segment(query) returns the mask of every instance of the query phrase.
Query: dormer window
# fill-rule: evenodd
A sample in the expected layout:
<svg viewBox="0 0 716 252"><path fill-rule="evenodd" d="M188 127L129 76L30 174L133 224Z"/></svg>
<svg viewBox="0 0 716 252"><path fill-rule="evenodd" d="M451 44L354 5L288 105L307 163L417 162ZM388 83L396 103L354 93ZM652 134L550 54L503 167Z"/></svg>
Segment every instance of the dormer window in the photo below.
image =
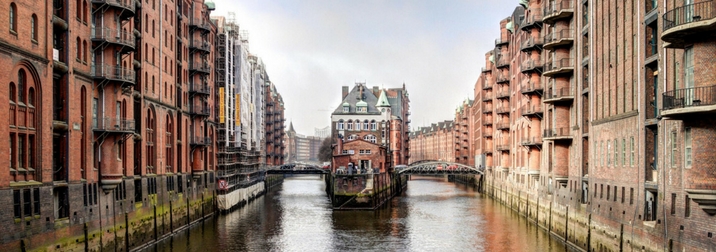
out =
<svg viewBox="0 0 716 252"><path fill-rule="evenodd" d="M346 113L350 112L349 111L349 107L348 106L344 106L343 108L343 112Z"/></svg>
<svg viewBox="0 0 716 252"><path fill-rule="evenodd" d="M357 112L364 113L368 112L367 111L367 107L358 107L357 110Z"/></svg>

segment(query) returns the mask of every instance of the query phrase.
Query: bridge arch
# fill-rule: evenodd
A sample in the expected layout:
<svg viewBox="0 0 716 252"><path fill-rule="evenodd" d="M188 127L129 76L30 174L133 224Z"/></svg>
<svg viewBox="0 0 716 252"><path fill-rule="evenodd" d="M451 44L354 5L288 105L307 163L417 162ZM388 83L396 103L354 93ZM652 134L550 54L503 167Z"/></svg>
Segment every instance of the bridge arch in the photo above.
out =
<svg viewBox="0 0 716 252"><path fill-rule="evenodd" d="M480 169L470 166L458 163L441 161L429 160L423 160L414 162L407 166L397 167L396 174L413 174L436 175L462 175L477 174L484 175L484 170Z"/></svg>

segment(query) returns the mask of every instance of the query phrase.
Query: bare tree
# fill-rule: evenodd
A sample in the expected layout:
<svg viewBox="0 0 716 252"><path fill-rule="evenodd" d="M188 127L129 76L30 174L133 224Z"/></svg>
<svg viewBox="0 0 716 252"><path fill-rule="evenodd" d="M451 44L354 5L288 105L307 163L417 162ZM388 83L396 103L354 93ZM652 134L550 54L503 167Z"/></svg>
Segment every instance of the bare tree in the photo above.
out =
<svg viewBox="0 0 716 252"><path fill-rule="evenodd" d="M329 137L323 140L319 149L318 157L321 162L326 162L331 161L332 157L332 139L333 138Z"/></svg>

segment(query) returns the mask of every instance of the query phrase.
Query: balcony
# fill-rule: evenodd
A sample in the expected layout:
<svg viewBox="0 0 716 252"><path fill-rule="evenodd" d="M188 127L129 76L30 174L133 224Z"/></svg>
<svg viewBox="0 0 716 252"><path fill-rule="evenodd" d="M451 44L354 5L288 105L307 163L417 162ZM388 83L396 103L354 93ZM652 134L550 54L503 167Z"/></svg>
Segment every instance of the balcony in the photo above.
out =
<svg viewBox="0 0 716 252"><path fill-rule="evenodd" d="M191 40L191 42L189 46L190 50L194 50L204 52L204 53L208 53L211 51L211 47L209 43L207 41L199 40Z"/></svg>
<svg viewBox="0 0 716 252"><path fill-rule="evenodd" d="M485 101L491 101L492 99L492 95L490 94L483 93L482 96L483 94L482 100Z"/></svg>
<svg viewBox="0 0 716 252"><path fill-rule="evenodd" d="M510 146L506 144L500 144L496 145L496 150L499 151L508 151L510 150Z"/></svg>
<svg viewBox="0 0 716 252"><path fill-rule="evenodd" d="M91 70L93 77L98 80L104 80L117 82L123 85L135 85L135 71L128 68L124 68L120 66L100 65L94 65Z"/></svg>
<svg viewBox="0 0 716 252"><path fill-rule="evenodd" d="M542 106L536 105L524 105L521 109L521 115L524 116L530 117L531 116L537 116L541 117L542 113L543 115L543 110Z"/></svg>
<svg viewBox="0 0 716 252"><path fill-rule="evenodd" d="M491 70L491 68L489 67L482 67L481 70L482 73L490 72Z"/></svg>
<svg viewBox="0 0 716 252"><path fill-rule="evenodd" d="M561 29L561 30L550 33L545 36L543 48L547 50L552 50L556 47L571 45L574 41L573 29Z"/></svg>
<svg viewBox="0 0 716 252"><path fill-rule="evenodd" d="M510 98L510 94L509 89L504 88L506 89L504 90L499 90L496 95L496 98L499 99L508 99Z"/></svg>
<svg viewBox="0 0 716 252"><path fill-rule="evenodd" d="M98 9L102 10L102 7L107 6L107 8L113 8L118 10L119 17L123 19L127 19L134 16L135 12L135 0L92 0L92 5L101 5Z"/></svg>
<svg viewBox="0 0 716 252"><path fill-rule="evenodd" d="M509 114L510 112L510 110L508 106L500 106L495 109L495 113L500 114Z"/></svg>
<svg viewBox="0 0 716 252"><path fill-rule="evenodd" d="M553 89L549 89L544 95L543 99L543 103L553 103L567 101L571 101L574 99L574 95L569 87L562 87L564 88Z"/></svg>
<svg viewBox="0 0 716 252"><path fill-rule="evenodd" d="M509 71L505 71L507 72L499 72L499 73L496 78L496 83L499 84L509 84L510 80L509 73Z"/></svg>
<svg viewBox="0 0 716 252"><path fill-rule="evenodd" d="M541 73L543 69L543 65L541 61L542 60L528 59L521 64L521 72L524 73L529 73L534 72Z"/></svg>
<svg viewBox="0 0 716 252"><path fill-rule="evenodd" d="M207 137L196 136L191 139L191 143L189 143L193 146L207 146L211 144L212 140L208 137Z"/></svg>
<svg viewBox="0 0 716 252"><path fill-rule="evenodd" d="M522 94L526 94L524 95L530 94L534 94L541 95L543 91L543 88L541 84L540 83L536 83L529 81L526 84L522 85L520 90Z"/></svg>
<svg viewBox="0 0 716 252"><path fill-rule="evenodd" d="M488 126L493 125L493 120L491 119L485 119L484 121L483 119L483 124L484 126Z"/></svg>
<svg viewBox="0 0 716 252"><path fill-rule="evenodd" d="M544 44L544 40L541 36L541 32L536 39L535 37L530 37L522 43L521 47L521 51L526 51L537 50L541 49Z"/></svg>
<svg viewBox="0 0 716 252"><path fill-rule="evenodd" d="M489 82L485 82L483 85L483 90L492 89L493 85L493 84Z"/></svg>
<svg viewBox="0 0 716 252"><path fill-rule="evenodd" d="M210 114L210 109L205 107L203 108L199 106L192 106L190 109L190 115L197 116L209 116Z"/></svg>
<svg viewBox="0 0 716 252"><path fill-rule="evenodd" d="M204 62L205 63L194 62L190 62L190 64L189 68L190 72L197 73L209 74L211 70L208 63Z"/></svg>
<svg viewBox="0 0 716 252"><path fill-rule="evenodd" d="M506 37L502 37L495 40L495 46L500 47L498 46L508 45L509 43L509 38L505 36Z"/></svg>
<svg viewBox="0 0 716 252"><path fill-rule="evenodd" d="M496 126L497 129L500 130L509 130L510 128L510 124L508 123L497 123Z"/></svg>
<svg viewBox="0 0 716 252"><path fill-rule="evenodd" d="M100 44L105 43L116 45L120 51L120 52L125 53L130 52L135 50L135 36L132 32L112 29L105 27L98 27L93 29L92 34L91 40Z"/></svg>
<svg viewBox="0 0 716 252"><path fill-rule="evenodd" d="M562 19L568 18L572 16L574 12L574 8L572 4L573 0L559 0L552 2L546 2L545 7L543 13L543 17L542 21L545 23L552 24L556 21Z"/></svg>
<svg viewBox="0 0 716 252"><path fill-rule="evenodd" d="M672 90L663 93L663 107L661 113L662 116L682 116L700 113L712 113L716 112L716 85L711 86L699 87Z"/></svg>
<svg viewBox="0 0 716 252"><path fill-rule="evenodd" d="M546 140L572 140L571 131L572 130L568 127L561 127L563 128L545 129L543 132L543 139Z"/></svg>
<svg viewBox="0 0 716 252"><path fill-rule="evenodd" d="M563 58L558 60L550 60L545 64L543 76L550 77L557 75L564 74L572 74L574 70L573 59L571 58Z"/></svg>
<svg viewBox="0 0 716 252"><path fill-rule="evenodd" d="M716 30L716 1L712 0L708 0L692 4L680 6L666 12L663 16L663 32L661 38L664 42L669 43L664 47L677 48L683 48L687 45L697 41L701 41L704 37L714 33Z"/></svg>
<svg viewBox="0 0 716 252"><path fill-rule="evenodd" d="M192 94L206 95L210 95L210 89L207 85L197 84L191 84L190 86L189 93Z"/></svg>
<svg viewBox="0 0 716 252"><path fill-rule="evenodd" d="M498 54L496 57L496 68L502 68L509 67L510 63L510 55L508 54Z"/></svg>
<svg viewBox="0 0 716 252"><path fill-rule="evenodd" d="M488 145L487 145L482 149L483 153L489 154L493 153L493 147Z"/></svg>
<svg viewBox="0 0 716 252"><path fill-rule="evenodd" d="M531 146L536 147L541 146L543 142L542 137L538 136L534 136L532 137L523 137L521 141L521 145L524 146Z"/></svg>
<svg viewBox="0 0 716 252"><path fill-rule="evenodd" d="M209 32L211 27L210 24L203 19L201 18L194 18L190 20L189 27L191 29L196 29L202 31L203 33L207 33Z"/></svg>
<svg viewBox="0 0 716 252"><path fill-rule="evenodd" d="M543 14L539 9L535 8L530 8L529 10L529 14L523 22L520 27L521 30L528 31L533 28L537 27L537 28L541 27L542 22L543 18Z"/></svg>
<svg viewBox="0 0 716 252"><path fill-rule="evenodd" d="M125 134L129 134L133 133L136 129L135 121L130 119L110 118L100 118L93 124L93 131L97 132L118 133Z"/></svg>

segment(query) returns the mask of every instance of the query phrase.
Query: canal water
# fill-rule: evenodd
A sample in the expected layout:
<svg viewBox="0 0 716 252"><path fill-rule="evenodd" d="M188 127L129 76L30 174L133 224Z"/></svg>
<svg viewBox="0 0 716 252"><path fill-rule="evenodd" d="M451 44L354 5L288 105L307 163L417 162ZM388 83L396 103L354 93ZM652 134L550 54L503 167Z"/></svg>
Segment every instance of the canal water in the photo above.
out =
<svg viewBox="0 0 716 252"><path fill-rule="evenodd" d="M389 206L377 211L333 211L329 200L325 193L323 180L314 175L287 178L264 195L240 209L225 215L219 215L208 219L154 245L148 247L143 251L165 251L169 252L200 251L402 251L570 251L564 244L551 238L548 234L509 209L465 186L447 182L444 178L424 177L413 177L403 195L393 199Z"/></svg>

